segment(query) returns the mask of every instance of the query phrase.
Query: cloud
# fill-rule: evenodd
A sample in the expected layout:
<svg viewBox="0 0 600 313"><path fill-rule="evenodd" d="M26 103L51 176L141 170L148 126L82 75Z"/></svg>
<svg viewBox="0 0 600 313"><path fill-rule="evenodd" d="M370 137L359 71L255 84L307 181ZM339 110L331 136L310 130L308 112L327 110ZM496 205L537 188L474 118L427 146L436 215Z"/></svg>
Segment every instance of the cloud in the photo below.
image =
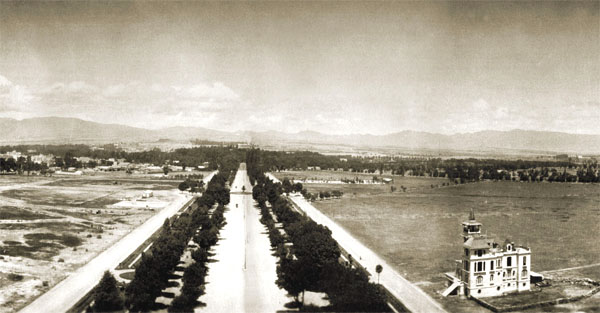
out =
<svg viewBox="0 0 600 313"><path fill-rule="evenodd" d="M1 75L0 76L0 87L11 86L12 84L12 82L11 82L5 77Z"/></svg>
<svg viewBox="0 0 600 313"><path fill-rule="evenodd" d="M200 99L216 101L230 100L235 100L239 99L239 95L235 93L232 89L219 82L216 82L211 85L204 84L200 83L189 87L183 87L179 86L174 88L177 92L177 94L181 97L192 99Z"/></svg>
<svg viewBox="0 0 600 313"><path fill-rule="evenodd" d="M493 96L466 96L462 99L449 98L425 100L415 96L397 100L396 104L371 104L369 99L355 99L344 94L315 94L288 98L276 103L255 103L221 82L198 82L186 85L172 85L134 81L104 86L85 81L57 82L39 86L28 86L16 84L0 74L0 117L25 118L44 116L64 116L81 118L106 123L115 123L147 128L158 128L176 126L193 126L232 131L241 130L276 130L290 132L309 130L338 134L357 133L374 133L381 134L404 130L413 130L450 133L489 130L529 129L562 131L580 133L600 133L598 126L600 119L600 101L574 101L563 106L552 103L530 103L528 99L508 103Z"/></svg>
<svg viewBox="0 0 600 313"><path fill-rule="evenodd" d="M251 107L250 103L244 100L233 90L221 82L201 83L177 86L155 84L147 84L135 81L129 83L101 86L82 81L58 82L39 87L34 93L27 87L14 84L4 76L0 76L0 116L18 118L56 115L83 118L101 122L119 123L150 128L177 126L197 126L218 128L226 123L218 122L231 118L239 118L244 116Z"/></svg>
<svg viewBox="0 0 600 313"><path fill-rule="evenodd" d="M15 113L20 111L27 110L30 103L37 98L30 92L30 90L25 86L15 84L0 74L0 112L11 112Z"/></svg>

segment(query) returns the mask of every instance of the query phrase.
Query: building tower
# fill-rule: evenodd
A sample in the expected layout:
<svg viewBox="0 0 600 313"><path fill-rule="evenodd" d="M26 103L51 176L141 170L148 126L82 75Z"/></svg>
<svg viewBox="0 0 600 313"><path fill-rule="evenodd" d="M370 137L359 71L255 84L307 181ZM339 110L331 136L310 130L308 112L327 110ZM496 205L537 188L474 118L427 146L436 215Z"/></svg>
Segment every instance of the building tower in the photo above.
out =
<svg viewBox="0 0 600 313"><path fill-rule="evenodd" d="M446 296L454 292L458 294L475 297L482 297L497 296L506 293L530 290L531 252L528 247L516 245L512 242L507 240L504 244L500 245L486 235L481 233L482 224L476 221L474 212L471 210L468 221L462 222L463 230L463 251L461 260L457 260L455 273L445 273L451 282L451 286L442 294Z"/></svg>
<svg viewBox="0 0 600 313"><path fill-rule="evenodd" d="M476 221L475 216L473 209L471 209L468 221L462 223L463 229L463 242L465 242L470 238L476 235L481 235L481 228L482 224Z"/></svg>

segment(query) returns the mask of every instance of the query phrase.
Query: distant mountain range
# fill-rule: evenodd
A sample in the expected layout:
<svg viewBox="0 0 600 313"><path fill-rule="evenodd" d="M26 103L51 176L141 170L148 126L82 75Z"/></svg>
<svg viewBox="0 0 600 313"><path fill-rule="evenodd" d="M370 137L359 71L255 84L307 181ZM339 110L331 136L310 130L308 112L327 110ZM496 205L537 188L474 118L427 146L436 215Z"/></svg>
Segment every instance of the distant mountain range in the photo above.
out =
<svg viewBox="0 0 600 313"><path fill-rule="evenodd" d="M218 141L242 141L262 145L301 144L342 145L358 147L390 147L395 148L486 151L499 149L594 154L600 153L600 135L585 135L554 132L521 130L501 131L483 131L471 133L448 135L424 132L405 131L383 135L354 134L346 135L330 135L312 131L304 131L296 133L286 133L274 131L264 132L227 132L195 127L174 127L157 130L152 130L115 124L104 124L73 118L50 117L19 120L0 118L0 145L32 143L85 143L128 142L149 142L165 139L184 141L195 139Z"/></svg>

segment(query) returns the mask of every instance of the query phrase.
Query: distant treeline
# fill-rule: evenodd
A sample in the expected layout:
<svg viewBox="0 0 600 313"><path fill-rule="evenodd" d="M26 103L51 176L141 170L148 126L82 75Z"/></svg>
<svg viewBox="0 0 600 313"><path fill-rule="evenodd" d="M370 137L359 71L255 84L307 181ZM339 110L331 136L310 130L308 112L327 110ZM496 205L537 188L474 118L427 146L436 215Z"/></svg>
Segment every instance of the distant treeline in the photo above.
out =
<svg viewBox="0 0 600 313"><path fill-rule="evenodd" d="M157 149L139 152L126 152L113 145L107 145L94 149L85 145L23 145L17 146L0 147L0 152L16 150L26 154L28 150L34 150L38 153L55 155L58 167L79 167L84 165L76 162L75 157L85 156L101 160L121 158L133 163L172 164L176 159L181 166L197 166L208 162L210 169L233 169L253 151L260 151L261 157L260 166L267 171L319 169L329 169L355 172L378 173L389 173L394 175L411 176L444 177L458 183L483 180L506 180L568 182L599 182L598 163L595 159L579 162L552 160L512 160L467 158L469 159L409 158L336 156L324 155L316 152L302 151L295 152L239 149L235 146L201 147L176 149L167 153ZM23 171L28 159L24 158L22 160L6 161L0 164L0 172L19 170Z"/></svg>
<svg viewBox="0 0 600 313"><path fill-rule="evenodd" d="M561 182L580 182L587 183L600 181L599 166L596 160L580 163L576 163L568 161L479 159L472 158L464 159L421 158L399 159L393 159L389 157L365 158L354 157L328 156L313 152L283 152L259 150L261 157L259 166L266 171L289 170L305 170L309 168L331 169L356 172L379 173L389 173L393 175L439 177L447 178L457 183L461 183L486 180L540 181ZM252 153L258 150L248 150Z"/></svg>
<svg viewBox="0 0 600 313"><path fill-rule="evenodd" d="M124 159L128 162L143 163L149 163L158 165L171 163L175 160L179 161L179 165L192 167L203 165L205 161L209 163L209 169L214 170L218 168L224 169L227 172L232 169L236 169L240 162L244 160L245 156L245 150L239 149L233 146L229 147L205 147L183 148L168 152L164 152L157 148L151 150L139 152L127 152L113 145L106 145L94 148L86 145L30 145L4 146L0 147L0 154L15 150L24 154L42 154L47 155L51 154L55 156L59 167L82 167L87 165L76 161L74 158L79 157L88 157L100 160L106 160L111 158L118 159ZM35 153L28 153L28 151L35 151ZM27 160L24 156L23 164ZM14 160L15 164L19 160ZM14 168L11 162L11 168ZM0 172L4 169L0 168Z"/></svg>

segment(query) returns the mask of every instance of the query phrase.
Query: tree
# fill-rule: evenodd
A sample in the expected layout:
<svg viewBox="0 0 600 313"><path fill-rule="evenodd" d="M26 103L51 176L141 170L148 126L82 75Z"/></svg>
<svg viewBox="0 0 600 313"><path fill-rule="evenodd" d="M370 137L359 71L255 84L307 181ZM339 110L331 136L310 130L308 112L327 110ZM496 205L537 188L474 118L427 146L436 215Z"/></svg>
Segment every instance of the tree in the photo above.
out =
<svg viewBox="0 0 600 313"><path fill-rule="evenodd" d="M165 176L166 175L169 173L169 168L166 164L163 168L163 172Z"/></svg>
<svg viewBox="0 0 600 313"><path fill-rule="evenodd" d="M124 305L123 299L119 291L117 286L117 282L113 276L109 271L106 271L103 276L101 280L94 290L94 301L93 312L110 312L119 311L123 309Z"/></svg>
<svg viewBox="0 0 600 313"><path fill-rule="evenodd" d="M379 279L381 271L382 273L383 268L379 263L376 267L376 270L375 268L377 275L378 273L378 285L379 283Z"/></svg>
<svg viewBox="0 0 600 313"><path fill-rule="evenodd" d="M178 189L183 192L184 191L188 189L189 187L189 185L184 181L179 184Z"/></svg>
<svg viewBox="0 0 600 313"><path fill-rule="evenodd" d="M285 289L291 296L293 296L296 302L303 305L304 301L304 296L302 296L301 302L299 298L300 293L304 293L304 290L308 289L309 283L307 280L307 275L311 270L311 265L295 260L284 258L277 267L278 278L275 283L281 288Z"/></svg>

